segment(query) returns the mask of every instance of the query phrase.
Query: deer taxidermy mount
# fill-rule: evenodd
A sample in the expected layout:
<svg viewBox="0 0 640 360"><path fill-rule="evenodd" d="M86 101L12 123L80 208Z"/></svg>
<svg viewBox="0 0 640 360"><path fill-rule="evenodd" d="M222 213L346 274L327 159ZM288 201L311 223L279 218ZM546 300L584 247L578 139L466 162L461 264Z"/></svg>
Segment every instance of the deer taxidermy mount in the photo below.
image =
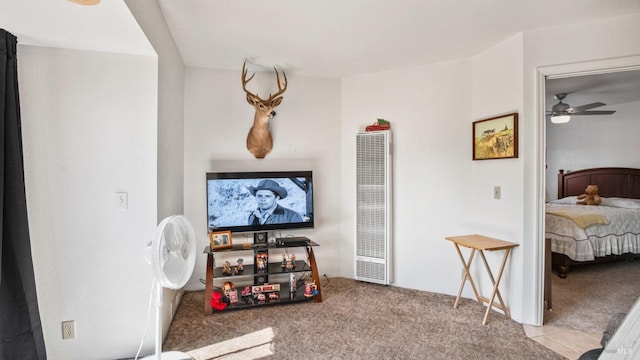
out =
<svg viewBox="0 0 640 360"><path fill-rule="evenodd" d="M269 127L269 120L276 115L274 108L278 106L283 99L282 95L285 91L287 87L287 80L284 71L282 71L283 78L281 80L278 69L274 66L278 90L275 94L270 94L267 99L263 99L249 91L246 86L254 77L255 73L247 79L246 61L244 61L242 71L242 85L246 95L247 102L255 108L254 122L247 136L246 145L249 152L259 159L264 158L272 149L273 145L272 136Z"/></svg>

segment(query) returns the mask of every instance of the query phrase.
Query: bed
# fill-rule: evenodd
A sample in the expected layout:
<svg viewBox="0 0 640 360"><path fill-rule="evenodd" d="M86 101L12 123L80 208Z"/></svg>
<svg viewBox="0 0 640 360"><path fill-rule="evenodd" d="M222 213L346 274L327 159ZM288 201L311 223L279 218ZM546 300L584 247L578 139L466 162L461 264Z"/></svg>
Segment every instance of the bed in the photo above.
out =
<svg viewBox="0 0 640 360"><path fill-rule="evenodd" d="M545 203L545 237L551 240L552 264L561 278L566 278L570 266L613 261L640 257L640 169L628 168L593 168L570 172L560 171L558 175L558 199ZM576 196L582 194L589 183L597 185L603 202L598 206L576 205Z"/></svg>

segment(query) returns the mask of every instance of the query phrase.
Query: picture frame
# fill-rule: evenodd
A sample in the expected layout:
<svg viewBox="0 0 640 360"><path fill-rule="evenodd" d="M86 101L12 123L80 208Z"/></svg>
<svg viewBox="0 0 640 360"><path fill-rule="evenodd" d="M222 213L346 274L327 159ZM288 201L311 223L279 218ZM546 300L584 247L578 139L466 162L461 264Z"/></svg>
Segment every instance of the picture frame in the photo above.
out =
<svg viewBox="0 0 640 360"><path fill-rule="evenodd" d="M219 231L217 232L209 232L210 243L210 247L212 251L227 249L232 249L232 238L231 231Z"/></svg>
<svg viewBox="0 0 640 360"><path fill-rule="evenodd" d="M473 160L484 160L514 158L518 158L518 112L476 121L473 122L472 135Z"/></svg>

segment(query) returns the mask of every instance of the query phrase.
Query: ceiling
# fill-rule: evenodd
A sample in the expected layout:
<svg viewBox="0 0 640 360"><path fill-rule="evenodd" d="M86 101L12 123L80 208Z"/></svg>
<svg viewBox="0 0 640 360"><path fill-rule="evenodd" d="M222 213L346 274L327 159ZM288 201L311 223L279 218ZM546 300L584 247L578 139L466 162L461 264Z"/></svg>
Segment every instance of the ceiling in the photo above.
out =
<svg viewBox="0 0 640 360"><path fill-rule="evenodd" d="M557 79L548 79L545 84L546 100L546 107L548 111L552 106L558 102L553 96L560 93L567 93L566 98L562 101L572 106L578 106L598 102L606 103L606 106L595 108L590 110L616 110L616 105L631 102L640 101L640 70L623 71L600 74L588 75Z"/></svg>
<svg viewBox="0 0 640 360"><path fill-rule="evenodd" d="M141 55L156 54L146 38L124 2L120 0L103 0L98 6L88 6L78 5L65 0L0 0L0 27L14 34L18 39L19 44L75 49L103 51Z"/></svg>
<svg viewBox="0 0 640 360"><path fill-rule="evenodd" d="M343 77L471 57L520 32L532 29L640 12L640 0L455 0L326 0L314 2L299 0L157 0L186 66L240 69L244 59L269 70L276 64L291 73L309 76ZM135 53L150 53L149 46L123 0L104 0L97 6L76 5L66 0L0 0L0 26L15 34L21 43L81 49Z"/></svg>
<svg viewBox="0 0 640 360"><path fill-rule="evenodd" d="M256 68L270 69L276 64L290 74L339 78L471 57L520 32L534 29L640 12L640 0L455 0L327 0L316 2L297 0L127 0L158 3L185 64L189 66L239 70L245 58ZM139 54L156 54L123 0L103 0L98 6L82 6L63 0L0 0L0 26L16 35L21 44ZM549 81L547 104L555 103L552 94L560 92L570 92L565 102L578 105L599 100L612 105L623 100L605 98L604 93L613 94L624 88L637 89L639 78L613 75L617 85L609 85L611 79L585 77ZM580 100L577 96L591 94L596 100Z"/></svg>
<svg viewBox="0 0 640 360"><path fill-rule="evenodd" d="M574 22L581 22L640 11L640 0L455 0L325 0L321 1L281 0L260 1L250 0L158 0L160 6L186 65L190 66L239 69L244 58L268 69L277 64L289 72L313 76L342 77L415 66L473 56L522 31Z"/></svg>

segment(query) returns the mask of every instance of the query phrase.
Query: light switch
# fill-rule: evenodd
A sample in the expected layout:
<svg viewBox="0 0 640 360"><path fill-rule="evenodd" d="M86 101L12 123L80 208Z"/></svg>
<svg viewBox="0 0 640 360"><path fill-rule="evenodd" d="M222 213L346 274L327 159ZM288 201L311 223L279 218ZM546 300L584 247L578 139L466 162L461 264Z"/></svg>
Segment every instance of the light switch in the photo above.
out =
<svg viewBox="0 0 640 360"><path fill-rule="evenodd" d="M499 186L494 186L494 199L501 199L501 187Z"/></svg>
<svg viewBox="0 0 640 360"><path fill-rule="evenodd" d="M128 209L128 193L124 192L117 192L115 202L116 200L116 209L124 210Z"/></svg>

